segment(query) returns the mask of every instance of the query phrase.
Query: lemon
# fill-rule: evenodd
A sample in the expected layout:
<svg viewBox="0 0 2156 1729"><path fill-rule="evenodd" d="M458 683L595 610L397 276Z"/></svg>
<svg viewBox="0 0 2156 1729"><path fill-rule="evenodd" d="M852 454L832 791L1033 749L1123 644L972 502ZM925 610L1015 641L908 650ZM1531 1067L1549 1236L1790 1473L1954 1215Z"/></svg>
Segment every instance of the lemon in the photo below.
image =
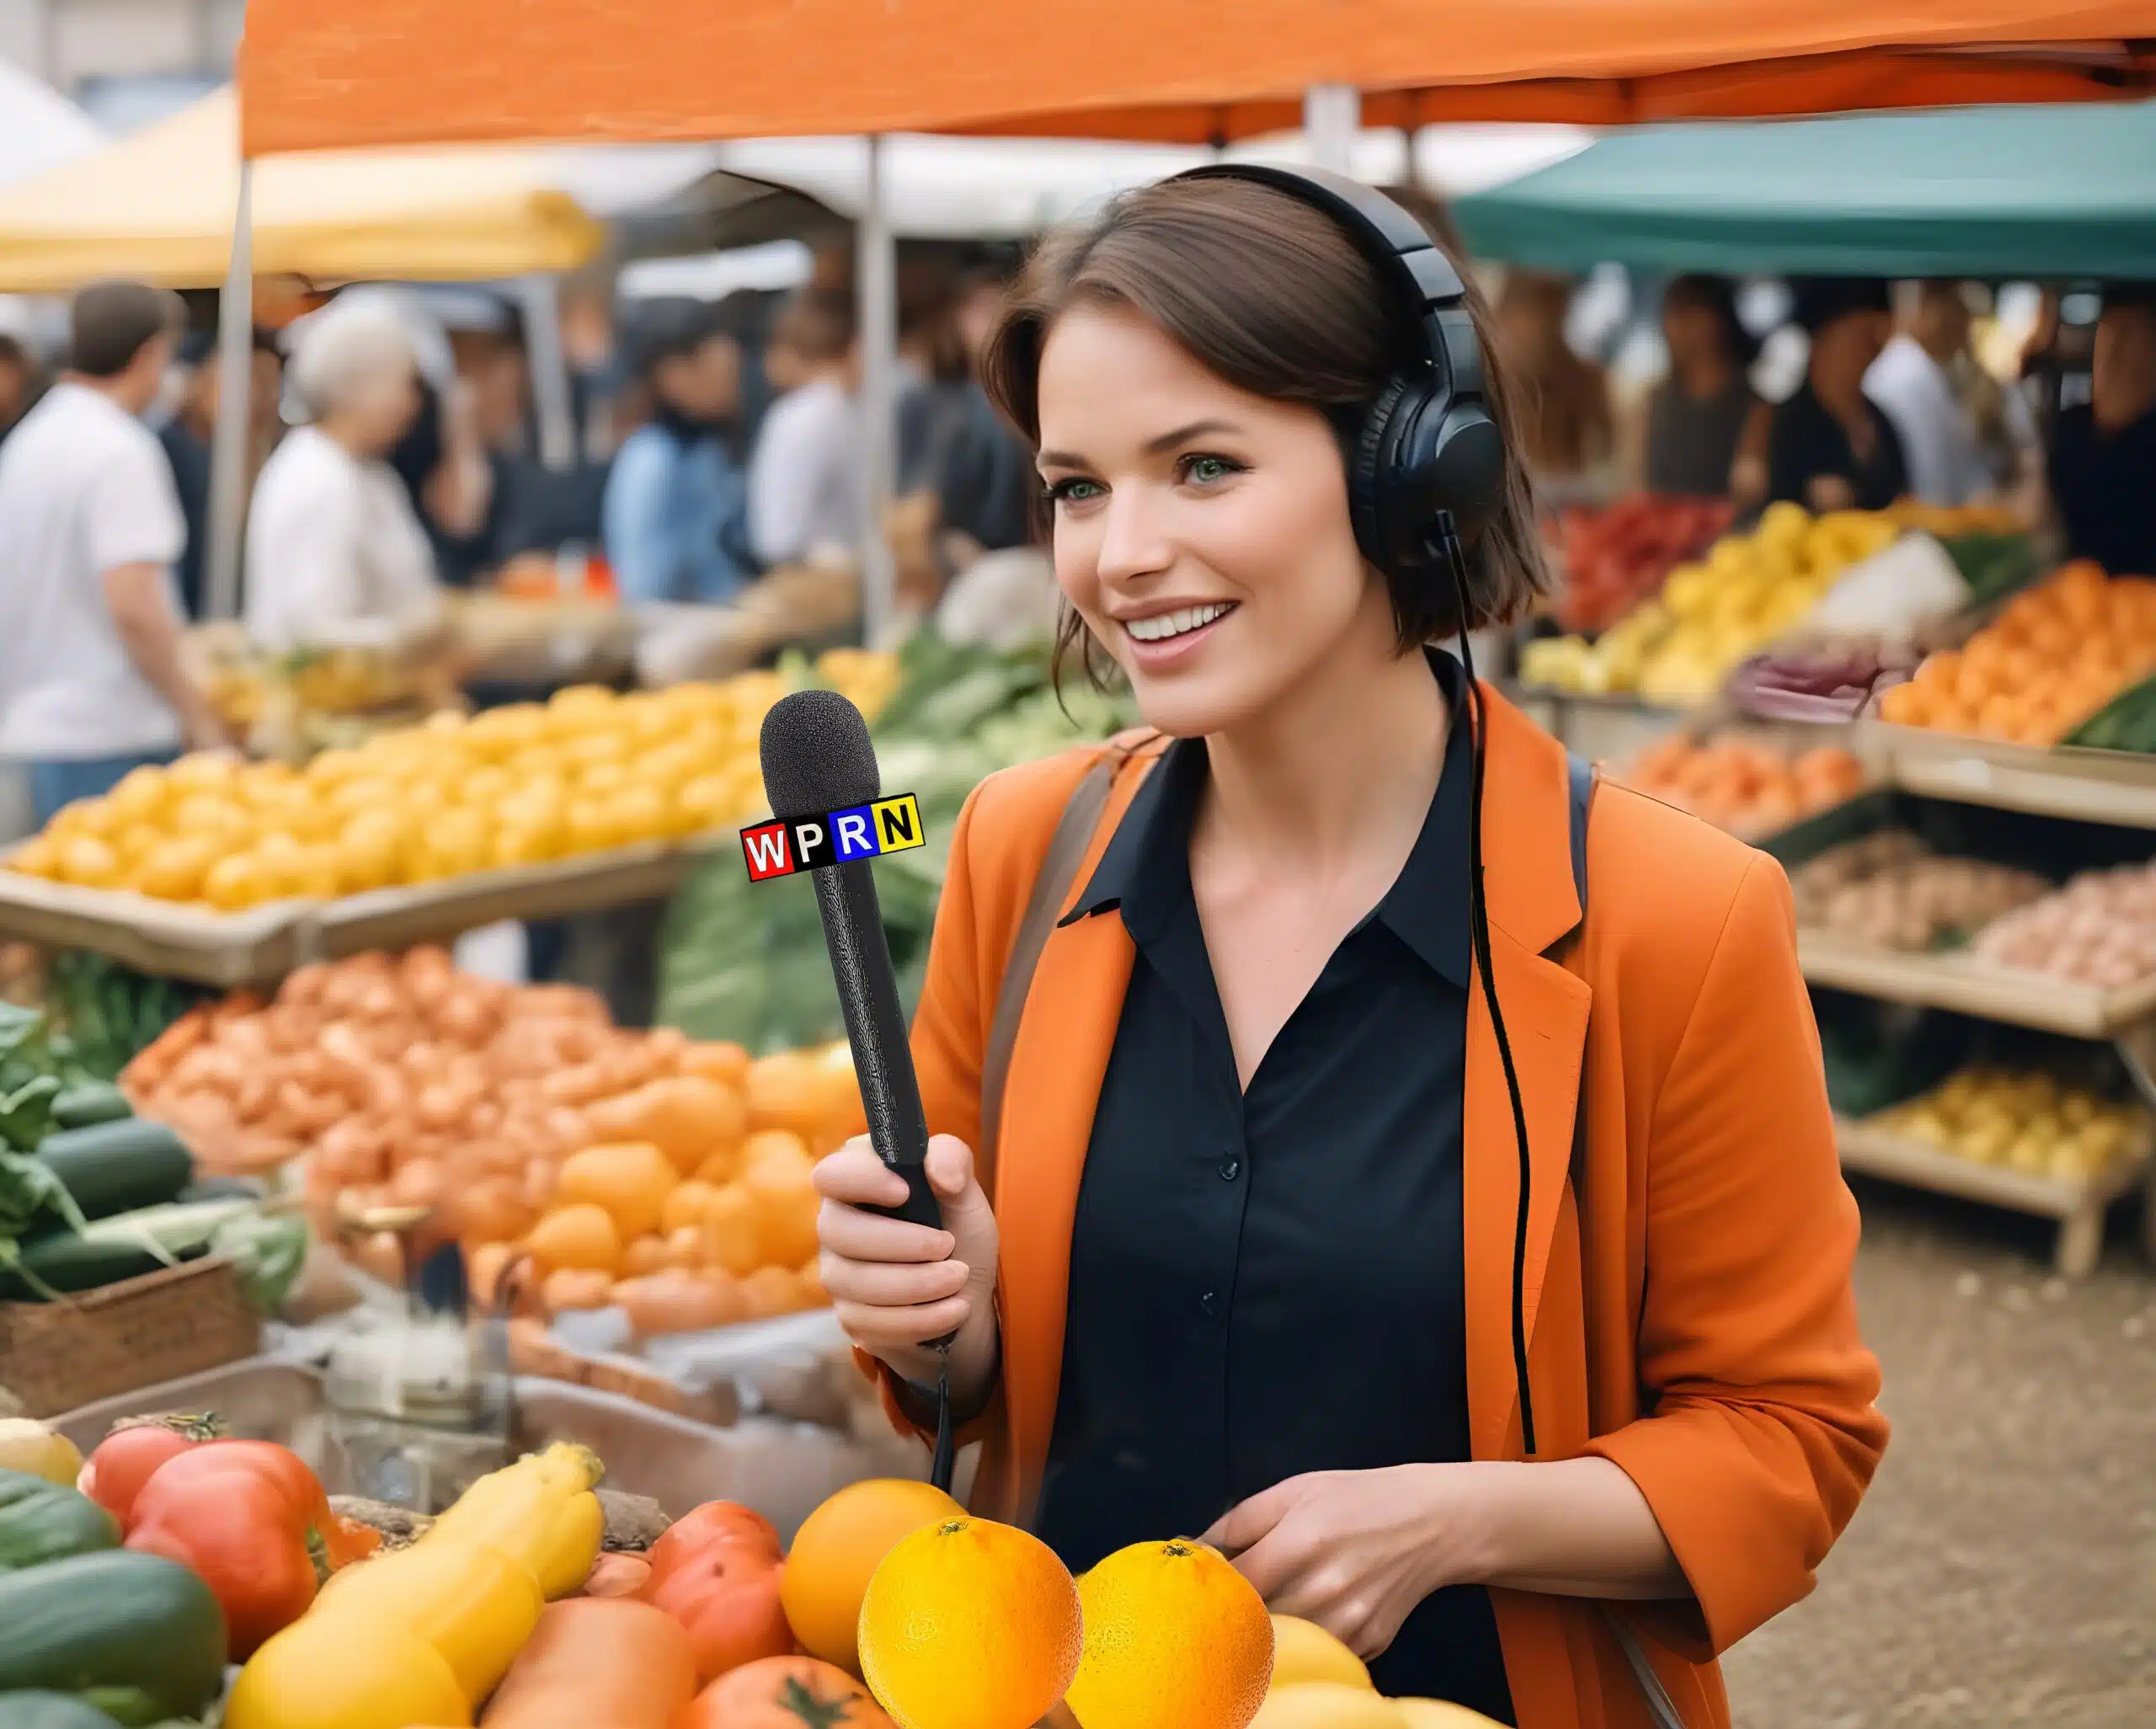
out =
<svg viewBox="0 0 2156 1729"><path fill-rule="evenodd" d="M8 861L11 868L23 874L41 878L51 878L57 876L59 842L49 835L40 835L33 839L14 852Z"/></svg>
<svg viewBox="0 0 2156 1729"><path fill-rule="evenodd" d="M173 787L187 792L227 792L240 777L243 766L237 757L221 752L201 752L184 756L166 771L166 776Z"/></svg>
<svg viewBox="0 0 2156 1729"><path fill-rule="evenodd" d="M255 857L243 851L219 858L205 873L202 885L202 897L222 910L240 910L259 905L274 897L276 885Z"/></svg>
<svg viewBox="0 0 2156 1729"><path fill-rule="evenodd" d="M648 785L632 784L606 800L616 822L632 841L662 838L670 832L671 800L665 792Z"/></svg>
<svg viewBox="0 0 2156 1729"><path fill-rule="evenodd" d="M189 901L201 897L205 874L221 856L217 842L210 836L195 835L164 840L135 866L131 883L140 893L164 900Z"/></svg>
<svg viewBox="0 0 2156 1729"><path fill-rule="evenodd" d="M566 822L566 844L569 852L581 854L600 851L625 845L630 838L616 817L611 800L597 798L580 798L569 805Z"/></svg>
<svg viewBox="0 0 2156 1729"><path fill-rule="evenodd" d="M1325 1681L1307 1681L1275 1688L1267 1694L1250 1729L1407 1729L1408 1719L1395 1705L1368 1688Z"/></svg>
<svg viewBox="0 0 2156 1729"><path fill-rule="evenodd" d="M1410 1729L1498 1729L1493 1720L1456 1703L1420 1698L1401 1698L1389 1701Z"/></svg>
<svg viewBox="0 0 2156 1729"><path fill-rule="evenodd" d="M105 801L119 821L127 824L154 822L168 803L170 787L163 771L153 766L141 766L131 771L114 787Z"/></svg>
<svg viewBox="0 0 2156 1729"><path fill-rule="evenodd" d="M57 862L57 873L61 881L87 888L108 888L119 885L122 863L110 843L93 834L80 833L67 836L60 843Z"/></svg>
<svg viewBox="0 0 2156 1729"><path fill-rule="evenodd" d="M1306 1620L1276 1614L1272 1616L1274 1635L1272 1683L1273 1688L1303 1682L1330 1682L1369 1689L1373 1685L1365 1666L1346 1645L1327 1631Z"/></svg>
<svg viewBox="0 0 2156 1729"><path fill-rule="evenodd" d="M685 784L675 796L675 810L682 833L694 833L724 827L731 819L735 803L737 782L728 772L701 775Z"/></svg>

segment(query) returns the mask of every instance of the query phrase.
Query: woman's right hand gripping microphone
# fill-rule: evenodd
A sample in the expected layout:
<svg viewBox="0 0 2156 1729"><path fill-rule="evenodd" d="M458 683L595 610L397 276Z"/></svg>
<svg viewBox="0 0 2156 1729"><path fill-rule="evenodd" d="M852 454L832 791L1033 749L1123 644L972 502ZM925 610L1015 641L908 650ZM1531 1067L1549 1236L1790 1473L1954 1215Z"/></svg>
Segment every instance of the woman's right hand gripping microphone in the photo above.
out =
<svg viewBox="0 0 2156 1729"><path fill-rule="evenodd" d="M940 1230L867 1209L899 1206L907 1199L907 1180L881 1161L867 1136L857 1137L817 1164L814 1179L823 1200L819 1214L819 1273L841 1325L854 1342L915 1385L933 1386L944 1363L929 1343L953 1334L948 1363L952 1404L959 1413L976 1411L985 1403L998 1363L998 1325L995 1303L1000 1237L994 1213L976 1177L972 1150L954 1136L936 1134L929 1141L925 1169L944 1220Z"/></svg>

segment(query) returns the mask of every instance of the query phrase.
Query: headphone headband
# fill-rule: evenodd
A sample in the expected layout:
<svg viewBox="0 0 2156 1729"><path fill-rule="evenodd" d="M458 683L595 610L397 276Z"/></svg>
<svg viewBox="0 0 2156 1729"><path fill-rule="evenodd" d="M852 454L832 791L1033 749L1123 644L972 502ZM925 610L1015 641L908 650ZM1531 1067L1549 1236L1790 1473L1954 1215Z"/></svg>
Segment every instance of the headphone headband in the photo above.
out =
<svg viewBox="0 0 2156 1729"><path fill-rule="evenodd" d="M1281 191L1329 218L1377 272L1384 291L1397 309L1399 365L1366 411L1350 462L1351 504L1364 555L1382 569L1397 571L1428 563L1442 517L1449 516L1463 542L1476 537L1502 497L1506 460L1502 440L1488 409L1481 350L1460 274L1444 253L1407 210L1375 189L1328 170L1262 163L1214 163L1185 171L1171 179L1238 179Z"/></svg>
<svg viewBox="0 0 2156 1729"><path fill-rule="evenodd" d="M1259 163L1216 163L1183 171L1172 179L1232 179L1262 184L1286 193L1330 217L1372 264L1402 319L1402 331L1415 330L1418 339L1413 360L1438 368L1458 395L1481 396L1483 390L1478 351L1471 378L1452 378L1457 355L1448 314L1458 313L1465 324L1465 290L1452 263L1415 218L1390 197L1357 180L1327 169Z"/></svg>

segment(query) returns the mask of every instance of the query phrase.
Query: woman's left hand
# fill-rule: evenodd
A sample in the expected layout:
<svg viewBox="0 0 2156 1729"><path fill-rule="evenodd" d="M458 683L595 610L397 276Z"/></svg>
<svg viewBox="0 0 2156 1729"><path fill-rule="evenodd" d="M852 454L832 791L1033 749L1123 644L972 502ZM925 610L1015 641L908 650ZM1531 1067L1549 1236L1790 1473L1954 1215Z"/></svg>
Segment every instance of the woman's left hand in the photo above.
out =
<svg viewBox="0 0 2156 1729"><path fill-rule="evenodd" d="M1225 1551L1274 1612L1310 1620L1335 1635L1366 1661L1385 1652L1417 1604L1442 1586L1475 1581L1480 1575L1485 1524L1471 1477L1482 1468L1472 1464L1436 1464L1352 1471L1315 1472L1289 1478L1241 1503L1217 1521L1203 1540Z"/></svg>

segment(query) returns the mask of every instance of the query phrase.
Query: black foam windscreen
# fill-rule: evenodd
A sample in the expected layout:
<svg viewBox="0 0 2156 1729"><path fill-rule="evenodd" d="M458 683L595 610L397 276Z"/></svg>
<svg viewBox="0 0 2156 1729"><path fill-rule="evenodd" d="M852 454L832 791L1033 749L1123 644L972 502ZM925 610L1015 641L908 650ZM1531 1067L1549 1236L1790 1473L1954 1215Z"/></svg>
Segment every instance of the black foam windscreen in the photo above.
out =
<svg viewBox="0 0 2156 1729"><path fill-rule="evenodd" d="M865 719L848 698L832 690L810 689L787 694L766 712L760 733L760 757L765 790L774 817L784 819L815 814L870 803L881 797L879 770Z"/></svg>

